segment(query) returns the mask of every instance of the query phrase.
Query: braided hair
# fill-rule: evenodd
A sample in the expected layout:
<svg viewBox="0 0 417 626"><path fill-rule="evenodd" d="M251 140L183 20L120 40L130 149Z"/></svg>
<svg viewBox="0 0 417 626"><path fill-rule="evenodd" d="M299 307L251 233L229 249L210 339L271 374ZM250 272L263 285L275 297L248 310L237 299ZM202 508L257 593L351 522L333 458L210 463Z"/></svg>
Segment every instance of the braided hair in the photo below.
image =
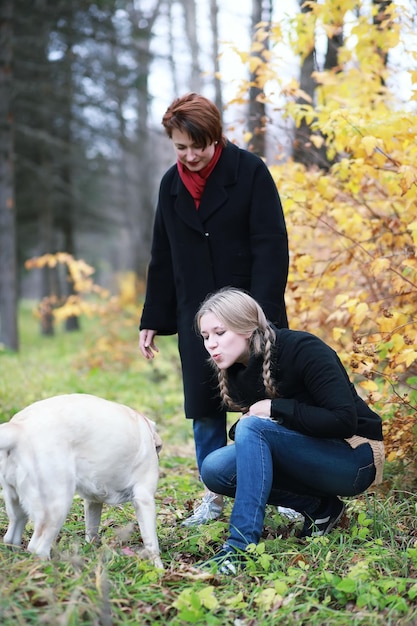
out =
<svg viewBox="0 0 417 626"><path fill-rule="evenodd" d="M247 293L236 288L226 287L207 297L200 307L196 315L196 327L199 332L201 318L208 313L214 314L226 328L240 334L251 334L249 346L251 355L263 354L262 378L266 394L269 399L279 396L271 377L271 350L276 338L275 334L270 326L260 305ZM218 369L215 363L210 358L210 362L217 370L220 395L224 404L229 409L245 412L250 408L236 403L230 397L229 391L227 370Z"/></svg>

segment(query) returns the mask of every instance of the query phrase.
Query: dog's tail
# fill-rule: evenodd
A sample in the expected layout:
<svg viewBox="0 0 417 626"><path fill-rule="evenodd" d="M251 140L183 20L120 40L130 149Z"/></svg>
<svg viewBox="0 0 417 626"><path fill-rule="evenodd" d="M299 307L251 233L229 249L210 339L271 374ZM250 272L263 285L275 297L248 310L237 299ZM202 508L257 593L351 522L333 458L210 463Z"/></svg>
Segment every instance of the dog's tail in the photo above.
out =
<svg viewBox="0 0 417 626"><path fill-rule="evenodd" d="M16 446L18 435L18 427L14 424L10 423L0 424L0 450L7 450L11 449Z"/></svg>

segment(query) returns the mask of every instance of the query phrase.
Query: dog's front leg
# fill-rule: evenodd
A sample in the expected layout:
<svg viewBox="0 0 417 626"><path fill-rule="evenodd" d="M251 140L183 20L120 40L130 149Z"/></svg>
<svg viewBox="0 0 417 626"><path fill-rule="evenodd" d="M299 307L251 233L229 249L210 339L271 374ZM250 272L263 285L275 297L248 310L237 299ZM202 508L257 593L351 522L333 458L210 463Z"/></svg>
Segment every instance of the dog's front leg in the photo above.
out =
<svg viewBox="0 0 417 626"><path fill-rule="evenodd" d="M85 537L87 542L91 542L100 543L99 533L99 529L101 518L103 503L98 502L94 502L84 498L85 524Z"/></svg>

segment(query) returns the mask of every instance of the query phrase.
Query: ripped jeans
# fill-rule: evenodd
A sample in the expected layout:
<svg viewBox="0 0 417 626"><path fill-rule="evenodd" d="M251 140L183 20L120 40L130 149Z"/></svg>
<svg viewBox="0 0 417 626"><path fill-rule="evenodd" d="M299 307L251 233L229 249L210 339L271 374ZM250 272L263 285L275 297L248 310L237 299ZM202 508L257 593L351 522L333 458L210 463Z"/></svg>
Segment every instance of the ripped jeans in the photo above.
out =
<svg viewBox="0 0 417 626"><path fill-rule="evenodd" d="M230 520L230 535L226 543L243 550L250 543L258 543L262 533L266 504L279 505L292 508L305 515L312 515L324 498L331 496L353 496L364 492L374 481L376 471L374 466L372 449L367 442L354 449L342 439L315 438L287 428L269 419L251 416L241 419L237 424L234 444L226 446L209 454L202 463L201 474L203 482L211 491L236 498Z"/></svg>

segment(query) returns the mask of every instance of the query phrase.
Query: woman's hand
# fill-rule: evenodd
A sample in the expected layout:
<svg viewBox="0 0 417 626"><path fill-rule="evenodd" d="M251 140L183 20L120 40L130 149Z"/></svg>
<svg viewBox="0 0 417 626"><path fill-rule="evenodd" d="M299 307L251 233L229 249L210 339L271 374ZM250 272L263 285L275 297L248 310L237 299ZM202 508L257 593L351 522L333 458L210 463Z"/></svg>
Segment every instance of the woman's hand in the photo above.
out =
<svg viewBox="0 0 417 626"><path fill-rule="evenodd" d="M140 331L139 340L139 348L143 355L147 359L154 359L154 352L159 352L159 350L155 344L154 338L158 331L148 329L144 329Z"/></svg>
<svg viewBox="0 0 417 626"><path fill-rule="evenodd" d="M270 418L271 412L271 399L266 399L257 402L250 406L249 410L246 414L242 415L242 419L243 418L251 416L255 416L263 418Z"/></svg>

